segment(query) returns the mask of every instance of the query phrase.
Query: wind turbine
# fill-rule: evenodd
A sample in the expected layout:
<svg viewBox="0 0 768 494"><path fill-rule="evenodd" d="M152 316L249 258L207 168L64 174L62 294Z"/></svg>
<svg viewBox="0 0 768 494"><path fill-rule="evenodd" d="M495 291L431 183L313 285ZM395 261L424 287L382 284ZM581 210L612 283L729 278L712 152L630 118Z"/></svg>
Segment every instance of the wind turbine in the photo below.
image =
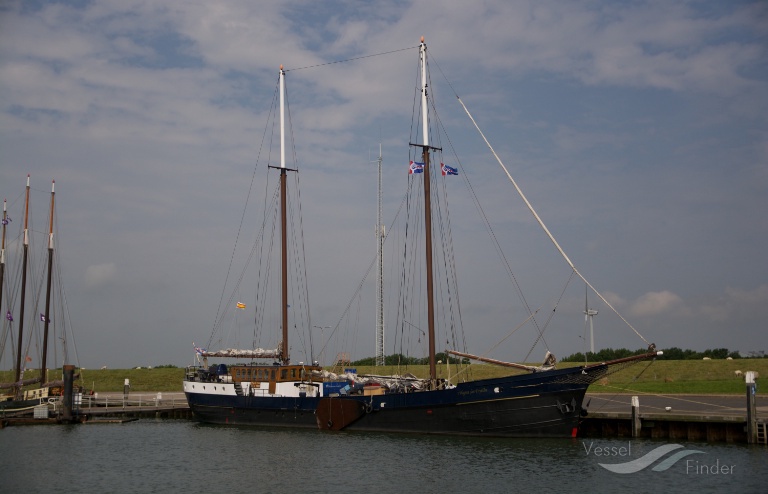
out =
<svg viewBox="0 0 768 494"><path fill-rule="evenodd" d="M595 353L594 340L593 321L593 317L598 314L598 310L588 308L587 287L585 287L585 308L584 312L585 316L585 327L588 319L589 320L590 328L590 350L593 355Z"/></svg>

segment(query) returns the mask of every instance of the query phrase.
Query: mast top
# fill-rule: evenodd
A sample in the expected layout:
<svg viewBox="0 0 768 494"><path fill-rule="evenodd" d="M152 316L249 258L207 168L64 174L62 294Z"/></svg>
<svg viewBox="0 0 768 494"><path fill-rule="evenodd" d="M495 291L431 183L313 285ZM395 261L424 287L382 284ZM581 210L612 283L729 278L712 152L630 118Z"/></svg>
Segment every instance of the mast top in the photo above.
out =
<svg viewBox="0 0 768 494"><path fill-rule="evenodd" d="M421 43L423 44L425 40L424 36L422 34L421 39Z"/></svg>

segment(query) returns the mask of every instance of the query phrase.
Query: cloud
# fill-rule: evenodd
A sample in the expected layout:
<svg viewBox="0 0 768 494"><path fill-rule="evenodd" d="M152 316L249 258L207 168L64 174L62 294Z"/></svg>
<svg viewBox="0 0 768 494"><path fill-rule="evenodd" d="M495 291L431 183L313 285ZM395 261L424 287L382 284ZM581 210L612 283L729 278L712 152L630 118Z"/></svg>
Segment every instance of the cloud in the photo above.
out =
<svg viewBox="0 0 768 494"><path fill-rule="evenodd" d="M621 296L611 291L608 291L602 294L608 302L615 308L618 308L623 306L627 303Z"/></svg>
<svg viewBox="0 0 768 494"><path fill-rule="evenodd" d="M718 322L732 321L745 318L745 314L755 313L757 317L760 317L760 313L764 313L765 307L768 306L768 285L763 284L752 290L746 290L741 288L727 287L724 295L717 300L710 303L702 304L699 308L699 312L704 316L713 321Z"/></svg>
<svg viewBox="0 0 768 494"><path fill-rule="evenodd" d="M92 265L86 268L85 280L86 286L90 288L99 287L110 282L111 280L115 278L117 271L114 263L104 263L106 264Z"/></svg>
<svg viewBox="0 0 768 494"><path fill-rule="evenodd" d="M531 219L496 174L496 166L458 106L446 105L444 71L554 234L585 273L608 276L589 281L612 290L605 299L661 344L688 346L692 334L702 346L749 347L763 335L768 286L751 289L768 277L762 254L768 223L753 212L766 210L766 81L764 30L767 9L758 2L719 6L651 1L630 3L519 2L449 3L399 2L375 10L349 2L248 4L183 1L106 0L101 2L13 2L0 11L0 140L4 161L0 176L5 194L24 176L57 178L57 215L74 246L61 241L64 264L89 268L68 290L86 342L104 332L93 303L96 290L103 313L140 305L146 318L166 323L169 344L157 344L157 363L182 362L189 356L177 341L207 336L206 321L219 298L252 167L275 161L274 135L267 123L280 63L288 68L290 130L295 133L294 154L302 169L302 199L310 281L314 319L330 325L373 255L376 183L368 152L384 141L384 222L390 222L407 180L401 168L406 162L416 50L301 70L309 66L413 46L423 33L440 70L433 70L432 93L466 178L472 177L507 255L519 255L525 270L544 265L552 247L541 248L526 236ZM464 316L487 318L465 321L468 326L509 327L508 318L504 287L475 277L494 270L477 252L484 248L459 215L470 197L452 190L450 207L457 251L471 253L471 264L458 263ZM259 169L252 186L261 195L273 190L273 180ZM125 310L109 336L136 325L134 311ZM117 350L110 359L83 365L133 365ZM372 350L373 331L360 335L361 358ZM579 290L573 302L578 321L583 320L584 293ZM193 301L182 318L168 310L180 301ZM589 302L605 321L610 314L590 292ZM434 13L440 29L424 29L420 20ZM247 217L260 213L260 201L253 199ZM105 357L105 345L83 354ZM115 263L91 264L106 259L121 260L120 274ZM535 275L541 285L549 272Z"/></svg>
<svg viewBox="0 0 768 494"><path fill-rule="evenodd" d="M631 304L630 309L630 313L635 316L654 316L680 308L683 304L682 298L676 294L667 290L657 292L649 292L643 295Z"/></svg>

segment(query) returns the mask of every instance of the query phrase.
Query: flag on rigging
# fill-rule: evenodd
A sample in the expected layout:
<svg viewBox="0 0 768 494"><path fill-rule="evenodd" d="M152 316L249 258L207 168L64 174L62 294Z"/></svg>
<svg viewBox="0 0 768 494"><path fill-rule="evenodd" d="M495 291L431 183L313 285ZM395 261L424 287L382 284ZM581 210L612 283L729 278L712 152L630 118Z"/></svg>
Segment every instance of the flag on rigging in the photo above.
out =
<svg viewBox="0 0 768 494"><path fill-rule="evenodd" d="M237 302L236 307L236 308L241 309L245 309L247 305L241 302Z"/></svg>
<svg viewBox="0 0 768 494"><path fill-rule="evenodd" d="M42 322L46 322L51 323L50 318L48 318L42 313L40 313L40 321Z"/></svg>
<svg viewBox="0 0 768 494"><path fill-rule="evenodd" d="M13 322L13 318L11 313L9 309L6 314L6 319L11 322Z"/></svg>
<svg viewBox="0 0 768 494"><path fill-rule="evenodd" d="M448 175L458 175L458 171L457 169L441 163L441 168L442 174L443 176Z"/></svg>
<svg viewBox="0 0 768 494"><path fill-rule="evenodd" d="M423 171L424 163L418 162L410 161L409 172L409 174L422 173L423 173Z"/></svg>

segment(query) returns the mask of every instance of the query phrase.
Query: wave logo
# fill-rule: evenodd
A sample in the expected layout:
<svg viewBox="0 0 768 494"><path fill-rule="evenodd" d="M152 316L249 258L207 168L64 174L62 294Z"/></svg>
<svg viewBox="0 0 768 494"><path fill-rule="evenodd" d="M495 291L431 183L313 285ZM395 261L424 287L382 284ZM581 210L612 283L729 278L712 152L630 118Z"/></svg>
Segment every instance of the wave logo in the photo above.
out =
<svg viewBox="0 0 768 494"><path fill-rule="evenodd" d="M648 467L668 453L683 448L683 446L678 444L669 444L658 447L641 457L637 459L623 463L611 464L599 463L600 466L612 472L622 474L636 473ZM655 465L651 470L658 472L666 471L682 459L693 454L705 454L703 451L682 449L682 451L678 451Z"/></svg>

